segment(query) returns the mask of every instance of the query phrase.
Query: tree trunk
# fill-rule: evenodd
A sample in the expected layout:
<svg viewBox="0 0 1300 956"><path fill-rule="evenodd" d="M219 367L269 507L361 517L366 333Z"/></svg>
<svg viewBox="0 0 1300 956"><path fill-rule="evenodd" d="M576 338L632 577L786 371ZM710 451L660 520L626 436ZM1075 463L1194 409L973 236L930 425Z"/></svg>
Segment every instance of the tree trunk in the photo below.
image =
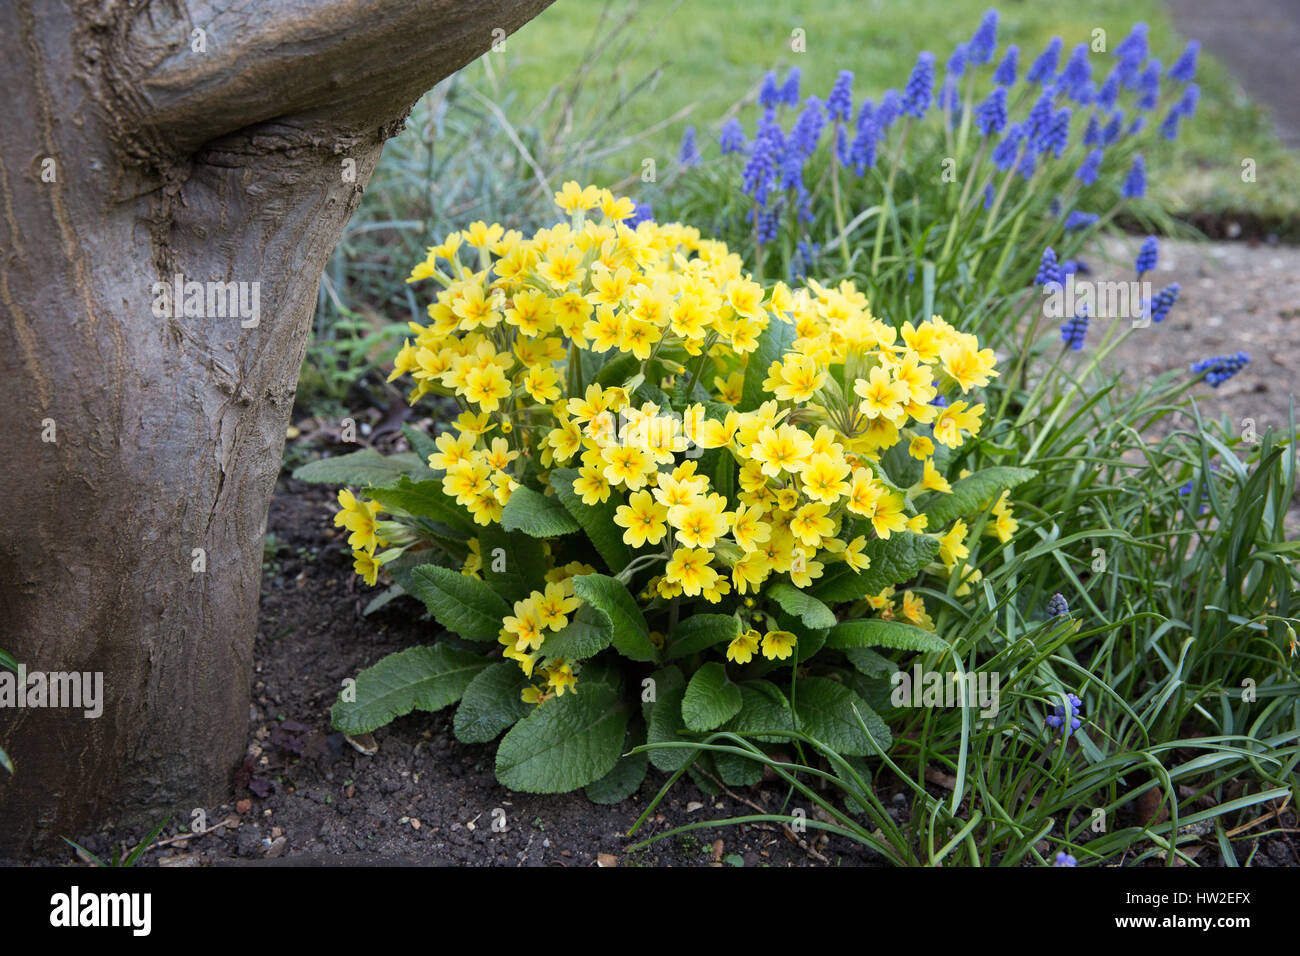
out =
<svg viewBox="0 0 1300 956"><path fill-rule="evenodd" d="M229 797L232 771L244 752L265 522L323 268L379 157L419 95L544 8L551 0L121 0L6 0L0 7L0 79L6 101L0 115L0 443L0 645L30 672L102 673L103 715L90 719L77 707L0 706L0 743L16 765L12 776L0 769L0 849L15 852L93 827L212 807ZM161 288L183 282L236 283L246 309L221 316L216 297L188 310Z"/></svg>

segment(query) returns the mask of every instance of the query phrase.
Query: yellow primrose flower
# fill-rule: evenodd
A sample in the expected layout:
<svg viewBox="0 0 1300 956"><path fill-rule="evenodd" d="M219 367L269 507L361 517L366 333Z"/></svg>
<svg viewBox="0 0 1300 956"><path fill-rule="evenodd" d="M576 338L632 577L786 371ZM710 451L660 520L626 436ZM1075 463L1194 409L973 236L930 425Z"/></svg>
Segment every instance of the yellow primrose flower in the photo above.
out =
<svg viewBox="0 0 1300 956"><path fill-rule="evenodd" d="M878 366L870 371L866 380L860 379L854 383L854 391L863 400L859 407L861 414L871 421L881 417L896 426L900 426L905 416L904 404L909 400L909 391L905 383L894 380L889 371L883 367Z"/></svg>
<svg viewBox="0 0 1300 956"><path fill-rule="evenodd" d="M759 632L754 629L749 629L736 637L729 643L726 654L728 660L740 664L746 664L750 662L758 651L761 638Z"/></svg>
<svg viewBox="0 0 1300 956"><path fill-rule="evenodd" d="M966 523L958 518L946 534L939 537L940 547L940 558L950 572L957 562L963 560L969 556L969 550L964 543L968 530Z"/></svg>
<svg viewBox="0 0 1300 956"><path fill-rule="evenodd" d="M762 653L765 658L770 660L774 659L785 660L791 656L797 641L796 635L788 631L777 630L765 632L762 641Z"/></svg>
<svg viewBox="0 0 1300 956"><path fill-rule="evenodd" d="M951 485L943 475L937 471L932 458L927 458L924 463L923 476L921 482L922 488L943 493L951 493Z"/></svg>
<svg viewBox="0 0 1300 956"><path fill-rule="evenodd" d="M626 530L622 533L624 542L634 547L640 547L647 543L657 545L667 532L666 520L668 513L668 508L656 502L649 491L638 491L629 496L628 504L617 506L613 522Z"/></svg>
<svg viewBox="0 0 1300 956"><path fill-rule="evenodd" d="M681 585L682 592L689 596L698 596L703 589L714 587L718 576L716 571L708 565L713 555L706 549L681 547L675 550L671 559L665 567L665 578L668 583Z"/></svg>

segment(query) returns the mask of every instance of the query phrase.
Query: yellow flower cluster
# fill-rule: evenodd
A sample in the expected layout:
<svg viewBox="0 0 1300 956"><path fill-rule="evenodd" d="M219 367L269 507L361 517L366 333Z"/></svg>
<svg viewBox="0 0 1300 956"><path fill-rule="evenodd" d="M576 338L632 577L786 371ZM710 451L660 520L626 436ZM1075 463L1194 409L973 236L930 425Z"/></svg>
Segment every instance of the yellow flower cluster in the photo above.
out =
<svg viewBox="0 0 1300 956"><path fill-rule="evenodd" d="M386 542L378 534L378 516L381 510L379 502L358 500L348 489L342 489L338 494L340 509L334 516L335 527L344 527L350 532L349 545L353 550L354 570L372 587L376 582L379 568L386 560L386 555L375 556L375 549Z"/></svg>
<svg viewBox="0 0 1300 956"><path fill-rule="evenodd" d="M407 281L434 280L441 289L397 357L393 374L413 379L412 403L428 393L453 396L463 410L452 431L440 436L428 464L443 473L442 488L484 526L498 521L520 481L536 473L545 484L556 467L576 467L573 491L589 506L614 501L613 520L642 565L663 564L647 586L657 598L691 597L715 603L756 592L774 577L809 588L834 561L865 570L868 538L927 529L911 500L923 491L948 492L951 486L935 464L936 443L955 450L980 429L985 407L963 396L996 376L993 353L939 317L897 328L875 317L855 285L762 288L727 247L679 224L625 224L633 204L604 190L567 183L555 198L570 220L527 237L480 221L431 248ZM559 569L544 591L532 593L503 623L501 641L529 675L545 653L546 635L562 628L579 604L570 580L575 572ZM748 661L756 651L781 660L792 652L794 634L748 629L727 650L732 661ZM922 467L920 481L908 488L894 486L879 463L884 452L901 442ZM773 323L786 323L789 346L763 369L751 368L760 339ZM529 692L532 700L574 689L574 670L563 661L545 660L546 685ZM734 485L723 491L701 466L701 454L714 449L734 463ZM949 571L965 554L965 525L959 521L939 541ZM901 612L910 621L928 624L923 604L908 591ZM1016 524L1000 499L996 533L1010 535ZM365 526L363 512L345 504L348 528ZM763 391L741 412L747 381ZM690 402L680 413L671 406L670 392ZM475 549L465 569L473 574L481 562Z"/></svg>

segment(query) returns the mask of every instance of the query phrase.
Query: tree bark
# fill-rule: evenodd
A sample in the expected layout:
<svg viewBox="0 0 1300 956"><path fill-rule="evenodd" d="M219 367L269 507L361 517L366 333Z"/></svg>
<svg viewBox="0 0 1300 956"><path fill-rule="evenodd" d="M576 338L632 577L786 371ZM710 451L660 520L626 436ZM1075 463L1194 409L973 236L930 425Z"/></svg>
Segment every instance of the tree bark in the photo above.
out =
<svg viewBox="0 0 1300 956"><path fill-rule="evenodd" d="M8 0L0 5L0 83L7 101L0 109L0 442L0 644L30 671L103 673L103 714L90 720L79 708L0 707L0 744L16 763L14 776L0 770L0 849L12 853L96 827L212 807L229 796L232 771L245 750L264 527L323 268L379 157L419 95L543 9L551 0ZM250 315L155 315L158 284L180 275L185 281L257 283L260 317L253 327Z"/></svg>

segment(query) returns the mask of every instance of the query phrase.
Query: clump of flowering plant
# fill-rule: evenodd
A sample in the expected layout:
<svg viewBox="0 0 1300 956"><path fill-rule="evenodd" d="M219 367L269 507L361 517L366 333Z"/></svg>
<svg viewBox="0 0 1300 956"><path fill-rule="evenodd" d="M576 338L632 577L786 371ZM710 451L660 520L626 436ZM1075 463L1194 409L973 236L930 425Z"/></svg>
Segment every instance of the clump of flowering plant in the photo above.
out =
<svg viewBox="0 0 1300 956"><path fill-rule="evenodd" d="M433 246L408 280L430 291L429 324L414 324L392 374L412 380L411 403L431 394L453 398L461 415L437 438L408 434L423 461L399 461L396 483L373 482L360 498L341 490L338 523L348 529L359 573L372 585L383 567L457 639L402 652L364 673L334 709L335 725L351 732L368 730L416 707L431 710L461 700L454 727L462 740L489 741L510 727L498 750L497 777L516 790L560 791L588 785L595 799L620 799L641 783L645 754L622 757L632 743L685 739L721 728L754 732L802 729L848 754L864 755L889 745L889 730L861 696L881 661L868 647L944 650L913 582L928 577L959 598L980 576L965 564L970 518L1004 542L1016 531L1007 490L1033 473L1010 467L950 477L986 415L979 394L997 374L992 351L938 315L896 326L876 316L855 284L763 287L726 246L680 224L627 223L634 206L604 190L567 183L555 198L568 219L528 237L479 222ZM665 770L693 759L728 782L741 782L761 767L663 749L649 758ZM320 463L318 475L346 481L347 457ZM622 691L630 676L643 708L636 714Z"/></svg>

